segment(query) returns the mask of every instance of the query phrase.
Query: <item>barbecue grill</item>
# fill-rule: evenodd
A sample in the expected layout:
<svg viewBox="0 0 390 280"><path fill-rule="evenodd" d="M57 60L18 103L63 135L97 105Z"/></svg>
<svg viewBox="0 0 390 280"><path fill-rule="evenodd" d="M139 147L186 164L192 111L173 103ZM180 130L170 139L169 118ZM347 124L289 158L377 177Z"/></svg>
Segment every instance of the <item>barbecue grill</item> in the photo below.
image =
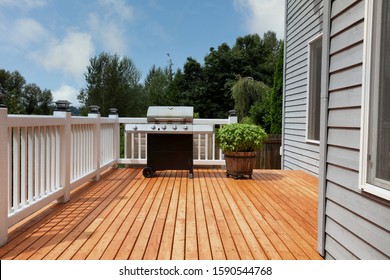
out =
<svg viewBox="0 0 390 280"><path fill-rule="evenodd" d="M193 178L193 107L181 106L149 106L147 114L147 123L126 126L126 131L140 132L147 133L147 165L143 170L143 175L147 178L151 178L156 171L163 170L189 170L189 178Z"/></svg>

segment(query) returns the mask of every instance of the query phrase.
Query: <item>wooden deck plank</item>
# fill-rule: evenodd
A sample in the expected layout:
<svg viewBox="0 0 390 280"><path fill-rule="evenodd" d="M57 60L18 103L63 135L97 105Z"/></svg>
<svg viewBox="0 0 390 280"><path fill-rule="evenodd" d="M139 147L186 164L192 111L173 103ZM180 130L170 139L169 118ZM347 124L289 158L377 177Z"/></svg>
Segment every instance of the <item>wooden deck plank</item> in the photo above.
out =
<svg viewBox="0 0 390 280"><path fill-rule="evenodd" d="M84 216L88 214L88 209L93 208L98 205L97 200L98 198L108 194L112 194L112 191L115 187L115 182L106 182L102 181L94 184L94 188L85 192L79 197L75 198L72 203L64 204L63 207L57 207L53 212L37 223L24 231L17 237L0 249L1 258L6 260L9 256L1 254L1 250L7 250L7 247L11 246L15 246L12 251L12 259L26 259L30 257L51 238L59 236L51 233L56 231L52 229L67 216L71 217L73 221L68 224L71 228L65 232L73 231L74 226L81 222L84 218L93 220L93 216ZM123 174L126 172L118 169L112 176ZM105 185L105 189L101 187ZM85 203L81 202L85 199ZM89 199L90 196L94 199ZM91 185L87 185L86 188L90 186ZM17 255L22 254L21 257Z"/></svg>
<svg viewBox="0 0 390 280"><path fill-rule="evenodd" d="M200 170L199 172L200 189L202 196L208 234L209 234L210 247L213 260L214 259L220 260L224 260L227 258L237 259L238 257L235 246L226 222L219 204L218 204L211 187L208 187L207 183L205 178L207 174L206 171Z"/></svg>
<svg viewBox="0 0 390 280"><path fill-rule="evenodd" d="M10 241L0 249L0 259L144 259L220 259L321 259L317 251L317 213L318 179L301 171L255 170L252 179L237 180L226 178L224 169L194 169L194 179L188 179L188 171L161 171L152 179L142 177L142 169L115 169L103 176L99 182L90 183L73 192L71 201L65 204L53 204L22 222L10 228Z"/></svg>
<svg viewBox="0 0 390 280"><path fill-rule="evenodd" d="M219 195L215 195L220 204L229 228L238 252L240 259L249 260L254 259L250 248L246 241L245 237L244 235L248 232L242 232L240 225L244 226L241 220L236 220L233 211L230 207L228 200L225 196L225 192L223 191L224 183L216 178L213 182L214 193Z"/></svg>
<svg viewBox="0 0 390 280"><path fill-rule="evenodd" d="M173 182L174 178L169 172L164 179L167 183L167 187L162 200L160 208L157 214L156 220L150 236L148 245L145 250L145 253L143 259L148 260L155 260L157 259L161 244L162 236L164 229L169 207L169 203L171 199L173 191Z"/></svg>
<svg viewBox="0 0 390 280"><path fill-rule="evenodd" d="M160 248L157 259L160 260L167 260L171 259L172 254L173 242L175 231L176 217L180 191L180 186L181 178L176 176L173 182L173 191L170 203L169 204L168 212L164 229L164 231L162 236Z"/></svg>
<svg viewBox="0 0 390 280"><path fill-rule="evenodd" d="M165 172L159 176L164 176L161 181L159 179L160 184L156 183L154 186L154 188L160 187L151 206L146 218L144 218L144 222L133 250L130 256L130 259L135 260L143 259L147 247L150 246L152 247L151 249L156 251L160 248L156 247L154 249L149 242L150 236L152 232L158 213L160 210L161 203L165 192L167 187L168 181L167 174L169 177L170 173Z"/></svg>

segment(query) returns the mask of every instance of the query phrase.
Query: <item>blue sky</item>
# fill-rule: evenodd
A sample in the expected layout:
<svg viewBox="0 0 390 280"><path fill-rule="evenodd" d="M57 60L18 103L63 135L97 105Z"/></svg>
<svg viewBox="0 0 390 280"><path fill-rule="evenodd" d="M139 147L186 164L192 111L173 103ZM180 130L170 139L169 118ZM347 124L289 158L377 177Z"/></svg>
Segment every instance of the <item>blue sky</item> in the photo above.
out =
<svg viewBox="0 0 390 280"><path fill-rule="evenodd" d="M50 89L53 93L53 100L67 99L77 106L76 96L81 88L85 87L85 74L90 58L104 51L113 54L130 57L141 72L144 78L152 65L164 67L168 64L168 52L172 60L174 69L182 68L187 57L191 56L201 63L211 47L216 47L225 42L232 46L238 36L257 33L261 36L268 30L274 30L281 40L284 35L284 0L0 0L0 69L11 71L19 71L28 83L35 83L43 89Z"/></svg>

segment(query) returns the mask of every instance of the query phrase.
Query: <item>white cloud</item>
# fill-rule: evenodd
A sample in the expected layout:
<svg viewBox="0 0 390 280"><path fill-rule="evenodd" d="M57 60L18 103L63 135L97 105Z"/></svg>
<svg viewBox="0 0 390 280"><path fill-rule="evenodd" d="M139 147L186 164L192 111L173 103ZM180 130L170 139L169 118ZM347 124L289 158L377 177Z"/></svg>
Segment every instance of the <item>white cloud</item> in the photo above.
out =
<svg viewBox="0 0 390 280"><path fill-rule="evenodd" d="M38 43L42 41L48 34L45 28L40 23L33 19L29 18L22 18L15 21L10 27L7 31L7 37L9 38L9 42L16 47L23 48L28 47L32 43Z"/></svg>
<svg viewBox="0 0 390 280"><path fill-rule="evenodd" d="M262 36L266 32L270 30L276 32L278 38L283 39L284 35L284 24L285 2L284 0L233 0L236 8L245 15L246 25L249 32L253 33L257 33Z"/></svg>
<svg viewBox="0 0 390 280"><path fill-rule="evenodd" d="M62 41L54 40L48 43L45 49L31 54L31 57L40 64L47 70L60 70L68 74L72 75L75 79L79 81L83 79L83 75L86 71L86 67L89 63L89 59L94 55L94 47L91 35L86 33L70 31Z"/></svg>
<svg viewBox="0 0 390 280"><path fill-rule="evenodd" d="M52 91L53 99L54 103L55 102L59 100L68 100L70 103L71 101L71 106L79 107L80 105L78 99L77 101L77 96L79 93L80 92L76 89L68 85L62 85L61 87L57 89Z"/></svg>
<svg viewBox="0 0 390 280"><path fill-rule="evenodd" d="M87 20L89 28L93 37L102 47L105 50L112 53L125 54L128 47L126 32L129 22L133 21L136 17L135 12L133 7L127 4L126 0L98 0L101 9L93 12L89 14Z"/></svg>
<svg viewBox="0 0 390 280"><path fill-rule="evenodd" d="M90 14L88 20L88 24L91 31L96 39L100 42L104 49L110 52L115 53L125 53L127 44L125 40L124 31L117 25L113 22L104 22L99 20L99 16L95 14Z"/></svg>

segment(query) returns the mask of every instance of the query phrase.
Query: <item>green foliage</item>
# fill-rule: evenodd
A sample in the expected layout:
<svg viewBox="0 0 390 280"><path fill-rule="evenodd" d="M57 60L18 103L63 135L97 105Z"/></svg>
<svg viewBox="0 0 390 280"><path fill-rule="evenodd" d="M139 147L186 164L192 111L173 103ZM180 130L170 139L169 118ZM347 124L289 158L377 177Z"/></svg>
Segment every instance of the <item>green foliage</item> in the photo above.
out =
<svg viewBox="0 0 390 280"><path fill-rule="evenodd" d="M52 104L53 100L51 91L46 89L42 90L35 84L27 84L23 76L18 71L10 72L0 68L0 85L5 95L3 102L7 106L9 114L33 114L46 115L51 114L53 110L53 106Z"/></svg>
<svg viewBox="0 0 390 280"><path fill-rule="evenodd" d="M261 105L266 98L269 94L270 88L262 82L255 81L252 77L244 77L246 78L241 78L233 85L232 90L232 96L235 102L235 109L237 113L239 120L244 120L247 116L251 117L252 107ZM257 116L256 119L252 119L253 122L260 125L263 125L262 117Z"/></svg>
<svg viewBox="0 0 390 280"><path fill-rule="evenodd" d="M141 74L129 57L125 56L121 58L117 55L111 55L107 53L102 53L98 56L90 59L90 64L87 68L87 72L85 76L87 84L86 88L81 90L77 98L83 106L87 108L92 105L99 105L101 115L108 115L109 108L117 108L120 116L141 116L146 114L146 100L143 89L140 83Z"/></svg>
<svg viewBox="0 0 390 280"><path fill-rule="evenodd" d="M154 64L145 79L144 86L144 90L148 101L148 105L159 106L169 105L168 88L171 80L171 76L169 68L167 67L163 69L160 67L157 68Z"/></svg>
<svg viewBox="0 0 390 280"><path fill-rule="evenodd" d="M266 32L263 38L256 34L249 35L242 37L238 37L233 47L230 47L227 43L223 43L216 48L210 48L209 53L205 55L203 65L191 57L188 58L182 70L176 72L168 90L170 97L171 105L189 105L194 106L196 112L199 112L201 118L226 118L229 110L233 109L235 105L231 92L232 87L237 81L237 77L253 77L254 80L261 82L268 86L272 85L276 54L280 43L277 39L274 32Z"/></svg>
<svg viewBox="0 0 390 280"><path fill-rule="evenodd" d="M217 131L217 142L219 147L225 152L246 152L255 151L261 149L264 140L268 137L265 131L258 125L250 124L237 123L235 124L229 124L222 127Z"/></svg>
<svg viewBox="0 0 390 280"><path fill-rule="evenodd" d="M270 131L271 134L282 134L282 121L283 115L282 117L283 95L283 74L284 52L284 47L283 42L279 50L279 54L275 70L274 78L274 82L272 90L270 109L269 117L271 126Z"/></svg>

